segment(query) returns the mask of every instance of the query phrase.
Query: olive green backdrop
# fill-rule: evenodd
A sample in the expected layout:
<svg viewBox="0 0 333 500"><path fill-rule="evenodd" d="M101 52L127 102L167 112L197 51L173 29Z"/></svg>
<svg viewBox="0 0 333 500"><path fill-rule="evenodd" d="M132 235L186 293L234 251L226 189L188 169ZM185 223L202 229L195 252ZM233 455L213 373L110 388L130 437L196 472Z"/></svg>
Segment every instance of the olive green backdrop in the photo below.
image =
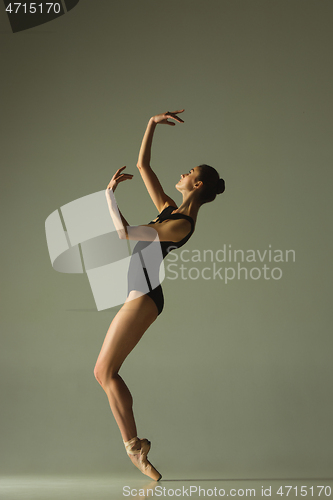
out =
<svg viewBox="0 0 333 500"><path fill-rule="evenodd" d="M62 274L52 270L43 226L49 214L69 202L105 188L117 168L126 165L134 180L120 185L116 194L120 207L130 224L148 223L157 214L136 168L137 156L147 121L152 114L185 107L184 125L156 128L151 162L166 192L180 202L180 195L174 188L180 174L201 163L212 164L226 180L226 193L200 210L196 231L187 245L188 250L220 249L295 250L295 262L246 262L245 268L279 267L282 271L281 279L251 277L231 280L197 278L171 280L169 271L164 282L165 309L124 364L121 373L133 392L139 435L153 440L151 459L166 477L248 478L329 477L332 472L332 182L332 1L264 0L144 0L136 1L82 0L70 13L44 25L12 35L7 17L1 13L1 232L2 250L1 379L1 474L82 474L130 471L127 457L105 395L94 378L93 369L103 338L118 308L97 312L86 275ZM184 266L212 269L213 263L191 262ZM216 261L217 268L227 265Z"/></svg>

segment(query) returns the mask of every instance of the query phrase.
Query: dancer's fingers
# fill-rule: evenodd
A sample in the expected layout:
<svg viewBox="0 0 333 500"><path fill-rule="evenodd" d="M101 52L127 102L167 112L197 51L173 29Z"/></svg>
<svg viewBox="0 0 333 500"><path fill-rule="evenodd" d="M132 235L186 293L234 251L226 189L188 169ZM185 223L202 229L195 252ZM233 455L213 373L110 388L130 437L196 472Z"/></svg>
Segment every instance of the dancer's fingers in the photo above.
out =
<svg viewBox="0 0 333 500"><path fill-rule="evenodd" d="M117 180L120 182L126 180L131 179L133 178L133 174L121 174L119 178Z"/></svg>
<svg viewBox="0 0 333 500"><path fill-rule="evenodd" d="M126 166L124 166L120 168L116 171L115 175L116 175L120 172L126 168Z"/></svg>
<svg viewBox="0 0 333 500"><path fill-rule="evenodd" d="M176 115L177 112L168 112L164 115L171 118L175 120L180 123L184 123L184 121L180 118L177 116ZM169 123L173 123L171 122L166 122Z"/></svg>

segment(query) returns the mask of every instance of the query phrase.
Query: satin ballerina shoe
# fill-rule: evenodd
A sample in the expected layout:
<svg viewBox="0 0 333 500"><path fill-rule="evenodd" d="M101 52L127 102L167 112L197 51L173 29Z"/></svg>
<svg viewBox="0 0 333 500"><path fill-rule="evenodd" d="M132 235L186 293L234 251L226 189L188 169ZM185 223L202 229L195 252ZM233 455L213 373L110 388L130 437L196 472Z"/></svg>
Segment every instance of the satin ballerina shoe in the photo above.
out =
<svg viewBox="0 0 333 500"><path fill-rule="evenodd" d="M124 443L126 451L132 462L142 473L148 476L153 480L158 481L162 478L161 474L157 471L147 459L147 455L150 449L151 442L146 439L140 439L136 437Z"/></svg>

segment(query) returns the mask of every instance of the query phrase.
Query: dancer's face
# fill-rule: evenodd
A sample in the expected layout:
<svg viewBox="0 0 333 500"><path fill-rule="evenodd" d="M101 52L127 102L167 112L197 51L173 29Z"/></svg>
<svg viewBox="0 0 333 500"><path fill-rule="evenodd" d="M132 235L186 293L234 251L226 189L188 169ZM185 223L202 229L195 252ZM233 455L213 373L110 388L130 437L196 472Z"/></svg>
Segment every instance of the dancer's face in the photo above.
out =
<svg viewBox="0 0 333 500"><path fill-rule="evenodd" d="M182 174L180 179L175 186L179 191L188 191L192 190L196 182L199 172L199 167L196 167L191 169L188 173Z"/></svg>

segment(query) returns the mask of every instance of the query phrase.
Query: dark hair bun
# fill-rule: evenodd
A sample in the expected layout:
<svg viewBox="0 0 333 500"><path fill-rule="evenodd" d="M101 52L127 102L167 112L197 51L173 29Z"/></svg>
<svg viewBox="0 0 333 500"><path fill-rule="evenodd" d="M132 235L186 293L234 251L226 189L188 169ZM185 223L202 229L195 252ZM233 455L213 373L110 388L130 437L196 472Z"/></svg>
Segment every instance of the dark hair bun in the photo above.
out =
<svg viewBox="0 0 333 500"><path fill-rule="evenodd" d="M217 194L220 194L224 192L225 190L225 182L221 177L218 181L217 186Z"/></svg>

